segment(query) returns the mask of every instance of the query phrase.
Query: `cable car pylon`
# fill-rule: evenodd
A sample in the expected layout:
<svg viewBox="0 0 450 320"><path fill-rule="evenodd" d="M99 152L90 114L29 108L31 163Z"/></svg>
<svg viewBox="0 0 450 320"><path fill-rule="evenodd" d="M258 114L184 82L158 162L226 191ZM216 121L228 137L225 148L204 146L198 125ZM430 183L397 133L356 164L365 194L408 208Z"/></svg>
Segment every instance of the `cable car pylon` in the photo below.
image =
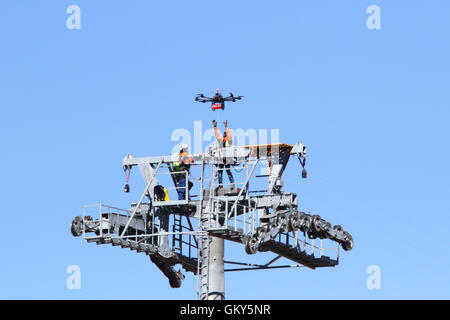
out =
<svg viewBox="0 0 450 320"><path fill-rule="evenodd" d="M201 176L190 188L192 178L186 170L178 170L179 155L171 155L136 158L128 154L122 161L128 184L129 172L133 167L138 167L146 185L137 203L132 203L127 210L102 204L84 206L81 215L75 217L71 224L72 236L82 236L86 241L98 244L108 244L146 254L168 279L171 287L179 288L185 277L181 270L176 270L175 266L180 264L183 270L198 276L197 297L203 300L225 300L225 272L301 267L316 268L337 266L339 262L339 247L349 252L353 247L353 237L339 225L333 225L316 214L301 211L297 194L283 189L282 177L290 157L299 158L302 171L301 177L306 178L305 162L307 149L300 141L292 145L283 143L224 147L212 145L206 152L191 155L193 161L200 166ZM224 256L225 240L242 244L244 252L250 256L262 252L272 252L275 256L265 264L227 260ZM216 184L216 176L219 170L225 170L224 163L240 172L236 175L240 179L232 184ZM184 189L185 198L175 200L171 195ZM284 258L296 264L275 264ZM271 170L265 174L257 174L263 166ZM180 184L180 177L185 178L185 184ZM232 265L228 270L224 265Z"/></svg>

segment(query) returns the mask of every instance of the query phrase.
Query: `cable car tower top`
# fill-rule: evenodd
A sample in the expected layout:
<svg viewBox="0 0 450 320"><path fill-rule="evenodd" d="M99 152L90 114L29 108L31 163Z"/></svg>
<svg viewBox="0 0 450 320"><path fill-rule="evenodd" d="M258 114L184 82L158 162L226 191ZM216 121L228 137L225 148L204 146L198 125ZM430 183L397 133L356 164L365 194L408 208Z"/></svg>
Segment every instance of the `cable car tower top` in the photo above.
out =
<svg viewBox="0 0 450 320"><path fill-rule="evenodd" d="M290 157L298 158L303 169L301 177L306 178L305 162L306 148L300 141L293 145L280 143L272 144L222 147L213 145L204 153L191 155L193 162L200 166L200 178L194 179L188 170L179 169L179 155L137 158L127 154L122 163L125 173L129 172L133 167L138 167L146 184L137 203L132 203L129 209L122 209L102 204L85 206L81 215L74 218L71 225L71 231L74 236L81 236L89 242L118 246L147 254L169 280L170 287L180 287L184 278L183 272L174 270L174 265L181 265L184 270L198 276L197 298L202 299L225 299L224 272L294 267L307 267L313 269L339 265L339 245L346 251L353 249L353 237L339 225L333 226L318 215L313 215L300 210L297 194L283 190L282 176ZM264 264L258 264L225 260L224 255L224 240L241 243L248 256L261 252L271 252L275 254L273 259ZM238 182L227 184L216 182L216 175L227 167L235 169ZM294 265L273 265L280 257L293 261ZM181 190L185 197L174 200L171 195ZM240 267L224 269L225 263ZM334 247L324 246L323 242L335 243ZM266 169L266 174L261 174L261 167Z"/></svg>

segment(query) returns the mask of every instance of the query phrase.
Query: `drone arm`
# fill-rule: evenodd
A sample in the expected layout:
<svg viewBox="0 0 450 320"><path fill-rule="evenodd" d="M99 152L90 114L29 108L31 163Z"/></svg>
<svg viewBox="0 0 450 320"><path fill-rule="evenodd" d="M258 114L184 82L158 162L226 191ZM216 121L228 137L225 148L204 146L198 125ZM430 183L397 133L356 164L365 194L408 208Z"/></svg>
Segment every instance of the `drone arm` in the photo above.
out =
<svg viewBox="0 0 450 320"><path fill-rule="evenodd" d="M225 97L224 96L223 101L233 101L233 102L237 100L242 100L240 99L244 96L235 96L232 94L229 95L231 96Z"/></svg>
<svg viewBox="0 0 450 320"><path fill-rule="evenodd" d="M212 99L207 97L204 98L198 97L197 96L195 100L199 102L202 102L203 103L212 101Z"/></svg>

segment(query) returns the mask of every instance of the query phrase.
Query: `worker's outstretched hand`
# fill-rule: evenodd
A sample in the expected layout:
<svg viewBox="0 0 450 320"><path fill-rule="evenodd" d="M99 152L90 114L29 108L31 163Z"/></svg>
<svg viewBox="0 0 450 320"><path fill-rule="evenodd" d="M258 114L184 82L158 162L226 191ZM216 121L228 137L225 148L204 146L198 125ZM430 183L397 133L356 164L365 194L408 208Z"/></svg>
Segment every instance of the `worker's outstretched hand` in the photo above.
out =
<svg viewBox="0 0 450 320"><path fill-rule="evenodd" d="M217 124L216 120L214 120L212 121L214 128L215 126L216 128Z"/></svg>
<svg viewBox="0 0 450 320"><path fill-rule="evenodd" d="M227 128L227 119L224 123L225 128Z"/></svg>

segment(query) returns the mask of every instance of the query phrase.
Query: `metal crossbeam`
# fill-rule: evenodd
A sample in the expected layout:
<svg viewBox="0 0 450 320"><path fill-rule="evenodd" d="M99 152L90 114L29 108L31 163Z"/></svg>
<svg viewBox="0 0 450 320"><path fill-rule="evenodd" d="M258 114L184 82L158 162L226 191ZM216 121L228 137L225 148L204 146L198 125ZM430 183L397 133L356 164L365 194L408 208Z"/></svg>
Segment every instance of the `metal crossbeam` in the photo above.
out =
<svg viewBox="0 0 450 320"><path fill-rule="evenodd" d="M243 185L240 191L237 196L236 201L234 202L229 214L228 217L229 218L231 217L234 210L237 204L245 189L249 182L254 170L256 167L259 161L259 159L257 159L254 164Z"/></svg>
<svg viewBox="0 0 450 320"><path fill-rule="evenodd" d="M121 235L123 237L128 228L128 227L130 223L134 217L145 196L148 191L148 189L152 182L162 162L160 161L157 166L156 170L153 173L147 184L145 189L140 198L138 203L135 208L126 225Z"/></svg>
<svg viewBox="0 0 450 320"><path fill-rule="evenodd" d="M242 271L259 270L275 269L286 268L293 268L306 267L302 265L283 265L281 266L270 266L264 267L266 266L257 267L243 268L225 269L224 272Z"/></svg>

